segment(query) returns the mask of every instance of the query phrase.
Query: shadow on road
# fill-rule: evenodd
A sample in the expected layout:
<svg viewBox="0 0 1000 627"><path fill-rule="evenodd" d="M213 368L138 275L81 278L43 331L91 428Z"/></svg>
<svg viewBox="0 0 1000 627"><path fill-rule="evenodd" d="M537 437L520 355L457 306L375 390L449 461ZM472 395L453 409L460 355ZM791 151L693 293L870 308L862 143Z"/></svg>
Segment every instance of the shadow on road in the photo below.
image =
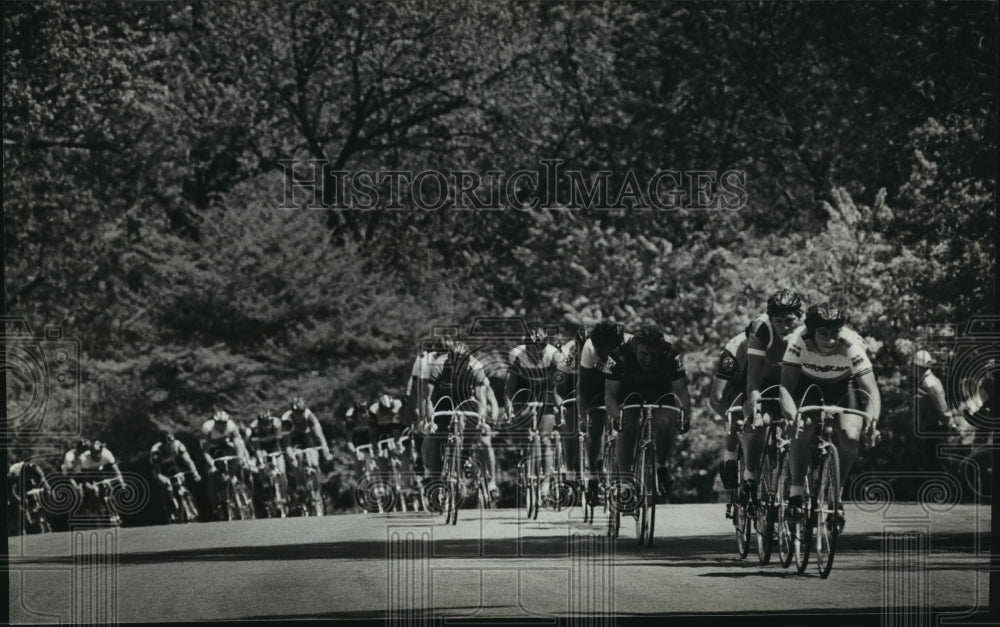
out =
<svg viewBox="0 0 1000 627"><path fill-rule="evenodd" d="M390 548L386 541L344 541L334 542L268 546L263 545L201 549L143 552L120 551L117 562L122 565L203 562L287 560L385 560ZM415 553L442 559L474 559L567 558L574 554L591 554L595 539L604 537L596 530L590 534L563 528L563 533L519 538L418 541L428 549ZM635 564L698 568L741 565L753 568L759 567L754 555L744 561L737 559L735 539L727 535L656 538L652 547L641 547L624 533L614 546L615 562L621 565ZM931 551L938 554L957 553L967 556L974 555L977 543L981 555L989 555L989 533L964 533L935 534L931 538ZM881 553L884 540L881 534L852 535L848 531L840 540L839 551ZM69 556L12 558L9 564L63 563ZM589 548L583 552L571 549L584 542ZM607 555L609 547L602 549L597 544L601 554ZM736 573L729 576L750 576Z"/></svg>

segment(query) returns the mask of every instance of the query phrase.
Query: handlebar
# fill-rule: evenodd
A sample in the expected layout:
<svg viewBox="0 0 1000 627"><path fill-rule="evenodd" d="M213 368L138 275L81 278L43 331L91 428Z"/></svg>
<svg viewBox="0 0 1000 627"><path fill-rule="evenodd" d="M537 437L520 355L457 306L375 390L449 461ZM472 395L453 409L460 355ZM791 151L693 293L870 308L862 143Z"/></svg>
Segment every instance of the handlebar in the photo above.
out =
<svg viewBox="0 0 1000 627"><path fill-rule="evenodd" d="M807 406L800 406L798 409L798 416L808 412L819 411L828 414L842 414L855 415L863 418L867 421L872 421L871 417L867 412L835 405L811 405Z"/></svg>

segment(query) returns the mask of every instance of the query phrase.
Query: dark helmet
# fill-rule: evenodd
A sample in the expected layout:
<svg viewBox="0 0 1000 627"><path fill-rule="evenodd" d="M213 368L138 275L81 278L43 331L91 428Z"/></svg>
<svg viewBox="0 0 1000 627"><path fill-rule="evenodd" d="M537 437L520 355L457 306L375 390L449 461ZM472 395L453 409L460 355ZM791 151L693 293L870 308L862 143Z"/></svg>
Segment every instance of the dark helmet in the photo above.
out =
<svg viewBox="0 0 1000 627"><path fill-rule="evenodd" d="M262 423L270 421L274 417L269 409L265 409L260 411L257 415L258 421Z"/></svg>
<svg viewBox="0 0 1000 627"><path fill-rule="evenodd" d="M641 327L635 335L635 341L639 344L650 347L654 347L660 349L664 348L665 342L662 330L658 325L651 324Z"/></svg>
<svg viewBox="0 0 1000 627"><path fill-rule="evenodd" d="M828 303L811 306L807 311L805 318L805 325L810 335L818 328L840 329L845 325L847 317L845 313L840 309Z"/></svg>
<svg viewBox="0 0 1000 627"><path fill-rule="evenodd" d="M89 448L91 452L92 456L100 455L104 448L104 444L99 440L95 440L91 442L91 443Z"/></svg>
<svg viewBox="0 0 1000 627"><path fill-rule="evenodd" d="M164 429L158 433L158 441L166 443L172 441L176 438L171 431Z"/></svg>
<svg viewBox="0 0 1000 627"><path fill-rule="evenodd" d="M790 313L794 314L798 316L802 314L802 305L800 297L796 292L786 289L781 289L768 297L766 313L770 316L773 315L780 315Z"/></svg>
<svg viewBox="0 0 1000 627"><path fill-rule="evenodd" d="M74 443L74 448L77 453L81 453L89 448L91 444L89 440L85 438L80 438Z"/></svg>
<svg viewBox="0 0 1000 627"><path fill-rule="evenodd" d="M623 342L624 336L624 330L622 324L607 320L603 320L593 327L590 337L593 343L602 347L614 348L618 346Z"/></svg>

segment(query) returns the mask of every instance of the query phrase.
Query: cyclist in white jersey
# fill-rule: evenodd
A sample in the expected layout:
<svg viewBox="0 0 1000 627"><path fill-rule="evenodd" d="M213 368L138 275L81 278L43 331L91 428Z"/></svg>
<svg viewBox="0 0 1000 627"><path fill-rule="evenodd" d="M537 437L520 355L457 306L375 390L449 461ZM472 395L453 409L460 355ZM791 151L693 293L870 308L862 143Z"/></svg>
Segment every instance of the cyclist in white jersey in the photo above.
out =
<svg viewBox="0 0 1000 627"><path fill-rule="evenodd" d="M805 325L788 336L788 346L783 360L780 399L783 414L786 419L793 419L800 401L805 405L822 403L846 406L861 405L861 409L873 418L868 427L869 433L874 433L881 410L881 400L874 373L863 342L857 334L845 328L846 316L842 311L828 304L810 306L805 317ZM791 449L792 480L789 508L792 515L800 515L804 490L804 480L812 443L817 435L817 423L805 426L800 436ZM859 441L865 426L861 417L850 415L840 415L836 432L842 488L857 457ZM856 403L851 392L851 379L857 383L863 403ZM843 521L842 511L837 516Z"/></svg>
<svg viewBox="0 0 1000 627"><path fill-rule="evenodd" d="M606 376L610 373L613 365L610 361L610 354L632 338L632 334L625 333L622 324L608 320L604 320L596 324L587 340L581 349L576 385L577 393L577 415L579 420L586 420L590 408L604 405ZM594 412L590 415L589 432L588 458L591 477L587 487L587 499L593 504L597 494L597 481L596 476L600 474L603 461L601 457L603 453L602 441L606 418L606 412Z"/></svg>

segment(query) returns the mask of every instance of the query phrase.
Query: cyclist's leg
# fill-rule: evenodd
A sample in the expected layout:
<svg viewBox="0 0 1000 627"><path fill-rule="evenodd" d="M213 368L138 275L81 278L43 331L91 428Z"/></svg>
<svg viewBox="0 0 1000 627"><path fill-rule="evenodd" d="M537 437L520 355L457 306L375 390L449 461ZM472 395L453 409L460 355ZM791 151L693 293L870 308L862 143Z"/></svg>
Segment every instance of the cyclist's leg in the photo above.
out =
<svg viewBox="0 0 1000 627"><path fill-rule="evenodd" d="M482 444L486 459L486 472L488 473L487 488L490 493L491 498L497 498L499 494L499 489L496 483L496 457L495 452L492 446L492 431L488 431L479 435L479 440Z"/></svg>
<svg viewBox="0 0 1000 627"><path fill-rule="evenodd" d="M618 435L616 445L616 456L620 472L631 479L635 456L635 449L638 437L638 425L640 418L639 410L623 411L620 421L621 430Z"/></svg>
<svg viewBox="0 0 1000 627"><path fill-rule="evenodd" d="M539 420L538 427L539 435L541 440L543 457L543 478L542 490L545 492L554 471L554 456L553 443L555 420L555 415L551 406L547 404Z"/></svg>
<svg viewBox="0 0 1000 627"><path fill-rule="evenodd" d="M176 501L174 498L172 485L171 481L165 473L153 473L160 489L162 503L165 515L169 518L170 514L176 510Z"/></svg>
<svg viewBox="0 0 1000 627"><path fill-rule="evenodd" d="M859 443L863 428L863 420L860 416L843 414L838 416L837 443L841 484L842 488L858 455Z"/></svg>

